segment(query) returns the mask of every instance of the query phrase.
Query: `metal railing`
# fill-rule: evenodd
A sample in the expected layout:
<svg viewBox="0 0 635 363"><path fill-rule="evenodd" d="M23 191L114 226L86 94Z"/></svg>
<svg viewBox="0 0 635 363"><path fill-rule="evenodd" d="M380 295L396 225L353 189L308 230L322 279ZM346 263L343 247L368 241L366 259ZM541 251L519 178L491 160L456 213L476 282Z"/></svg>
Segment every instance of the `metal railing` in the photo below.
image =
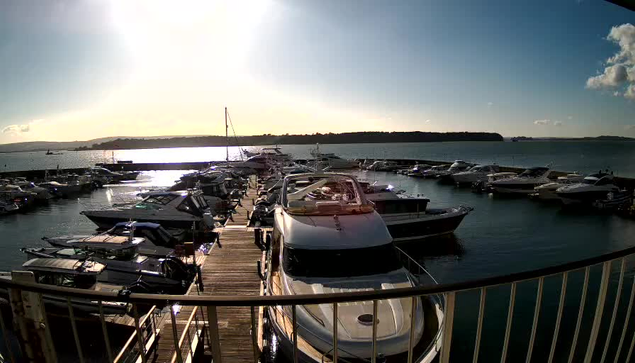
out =
<svg viewBox="0 0 635 363"><path fill-rule="evenodd" d="M100 292L0 279L0 288L41 294L45 296L61 296L66 299L79 362L83 362L82 339L75 324L76 318L71 300L99 301L100 306L106 302L128 302L134 320L135 338L128 340L119 354L114 357L102 309L99 314L106 346L105 354L109 361L129 361L130 356L141 362L149 361L148 355L156 341L157 326L152 311L140 317L137 307L159 305L170 308L172 333L174 339L172 361L181 363L190 360L197 349L193 343L196 339L211 352L215 362L222 363L223 348L220 343L218 307L251 307L251 346L240 347L253 353L254 363L259 360L258 340L254 338L257 307L290 306L292 361L298 361L302 349L297 346L298 336L297 306L304 305L332 304L334 336L330 361L346 361L341 356L337 323L341 305L356 302L372 302L374 313L380 301L441 295L445 298L443 327L440 340L440 363L450 362L455 332L469 327L461 326L458 330L454 325L458 295L479 293L478 313L475 317L476 330L473 337L474 347L469 356L476 363L483 354L482 346L485 330L485 316L488 292L502 286L509 289L507 308L498 314L506 320L501 348L497 351L501 362L509 361L512 348L517 356L520 346L512 344L511 336L514 325L518 289L521 283L530 282L537 283L528 344L523 354L526 362L536 361L536 345L543 306L546 278L559 280L560 290L553 329L549 329L548 349L541 350L541 354L548 354L547 362L565 360L569 361L630 362L635 344L631 316L635 294L635 278L629 260L635 253L635 247L564 264L523 272L457 283L343 293L329 293L314 295L274 296L202 296L135 294L124 295L113 292ZM575 304L566 304L572 273L584 272L579 302L574 299ZM175 305L192 308L184 328L179 336L174 309ZM572 339L564 339L565 313L569 316L575 313L575 325ZM8 360L14 361L15 353L6 338L7 324L0 313L0 325L4 337ZM590 288L594 266L602 266L597 290ZM413 361L414 329L410 328L410 348L404 356L404 363ZM377 322L373 313L372 351L377 352ZM611 276L617 276L616 290L611 289ZM610 289L615 296L609 303L607 313L607 298ZM623 298L630 285L630 293L626 303ZM584 314L593 318L585 325ZM375 362L378 354L372 354L370 361ZM593 301L586 301L595 294L597 298ZM480 361L493 361L492 356ZM186 354L182 354L184 348L188 349ZM545 335L540 338L545 343Z"/></svg>

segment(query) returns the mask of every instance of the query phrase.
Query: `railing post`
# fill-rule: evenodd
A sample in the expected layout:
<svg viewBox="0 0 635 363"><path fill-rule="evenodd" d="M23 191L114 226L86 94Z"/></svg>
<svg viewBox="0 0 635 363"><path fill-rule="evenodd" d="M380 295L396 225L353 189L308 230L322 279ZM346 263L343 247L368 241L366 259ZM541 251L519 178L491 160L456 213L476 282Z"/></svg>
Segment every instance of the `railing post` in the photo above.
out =
<svg viewBox="0 0 635 363"><path fill-rule="evenodd" d="M210 335L212 355L215 363L222 363L222 357L220 344L220 340L218 327L217 306L208 306L207 308L209 331Z"/></svg>
<svg viewBox="0 0 635 363"><path fill-rule="evenodd" d="M17 333L18 339L25 359L29 361L44 362L57 362L57 360L45 314L43 312L43 302L40 294L21 290L22 289L10 288L9 295L10 304L13 314L14 327ZM19 282L35 283L35 278L33 272L19 271L12 271L11 276L13 282Z"/></svg>
<svg viewBox="0 0 635 363"><path fill-rule="evenodd" d="M530 363L532 355L538 323L540 314L540 310L542 298L544 283L544 277L540 277L539 280L536 296L536 300L534 312L534 317L532 327L531 335L528 348L528 352L526 358L526 363Z"/></svg>
<svg viewBox="0 0 635 363"><path fill-rule="evenodd" d="M550 350L550 354L548 359L548 363L552 362L554 357L559 331L563 310L565 301L566 293L568 278L568 272L564 272L562 276L562 281L560 297L555 326Z"/></svg>
<svg viewBox="0 0 635 363"><path fill-rule="evenodd" d="M294 363L298 363L298 356L297 335L297 322L296 309L296 305L292 305L292 328L293 350L293 359Z"/></svg>
<svg viewBox="0 0 635 363"><path fill-rule="evenodd" d="M414 358L413 350L415 344L414 339L416 331L416 324L417 314L416 316L417 308L417 301L420 297L413 296L411 299L411 307L410 320L411 320L409 337L408 354L408 358L407 363L412 363Z"/></svg>
<svg viewBox="0 0 635 363"><path fill-rule="evenodd" d="M371 361L372 363L376 363L377 353L377 324L378 300L373 300L373 309L372 330L372 354Z"/></svg>
<svg viewBox="0 0 635 363"><path fill-rule="evenodd" d="M441 352L440 363L447 363L449 362L452 337L453 323L454 317L455 297L455 292L449 292L445 294L446 303L445 308L444 327L442 347Z"/></svg>
<svg viewBox="0 0 635 363"><path fill-rule="evenodd" d="M178 334L176 320L176 314L174 310L174 304L169 307L171 317L171 321L175 353L177 358L177 362L179 363L183 363L182 355L180 347Z"/></svg>
<svg viewBox="0 0 635 363"><path fill-rule="evenodd" d="M600 285L598 298L597 300L593 323L587 349L584 360L584 363L590 363L593 356L594 351L601 323L608 287L611 270L611 260L603 263L601 283Z"/></svg>
<svg viewBox="0 0 635 363"><path fill-rule="evenodd" d="M82 353L81 343L79 338L79 334L77 328L74 313L74 311L70 298L66 298L69 315L70 321L74 338L79 359L80 363L84 363L83 351Z"/></svg>
<svg viewBox="0 0 635 363"><path fill-rule="evenodd" d="M140 326L139 320L139 316L137 306L134 302L132 306L133 310L134 320L138 346L140 356L141 356L142 363L146 363L145 340L142 333Z"/></svg>
<svg viewBox="0 0 635 363"><path fill-rule="evenodd" d="M517 285L515 281L511 285L510 297L506 327L506 331L505 333L503 349L501 359L501 363L503 363L506 361L507 353L511 331L511 329L513 318L513 314L515 303L515 297Z"/></svg>
<svg viewBox="0 0 635 363"><path fill-rule="evenodd" d="M260 354L258 344L258 326L256 322L256 314L255 312L256 306L252 306L250 307L251 317L251 324L252 328L251 331L252 343L252 347L254 359L254 363L258 363Z"/></svg>
<svg viewBox="0 0 635 363"><path fill-rule="evenodd" d="M634 279L631 287L631 291L629 299L629 303L627 309L626 315L626 319L624 324L623 329L617 349L615 357L615 362L617 362L619 358L624 341L627 330L632 308L635 295L635 279Z"/></svg>
<svg viewBox="0 0 635 363"><path fill-rule="evenodd" d="M106 351L108 358L110 362L113 362L113 358L112 351L110 344L109 336L107 330L103 309L103 301L100 300L98 303L99 305L99 313L102 330L102 331L104 338L104 342L106 347Z"/></svg>
<svg viewBox="0 0 635 363"><path fill-rule="evenodd" d="M572 363L574 358L580 329L584 311L587 292L588 290L588 286L590 267L587 266L585 269L585 274L583 286L582 295L580 301L580 306L575 330L573 339L571 343L571 347L568 362Z"/></svg>
<svg viewBox="0 0 635 363"><path fill-rule="evenodd" d="M614 305L611 319L609 329L607 333L607 337L600 362L600 363L604 362L606 357L611 339L613 333L614 325L620 303L621 291L622 293L625 268L625 258L621 259L620 273L619 280L616 292L616 297L614 301Z"/></svg>
<svg viewBox="0 0 635 363"><path fill-rule="evenodd" d="M486 293L487 289L483 287L480 290L479 314L478 317L476 334L475 341L475 345L473 357L473 363L477 363L479 355L480 347L480 343L482 331L483 323L484 313L486 298Z"/></svg>
<svg viewBox="0 0 635 363"><path fill-rule="evenodd" d="M333 303L333 357L333 363L337 363L338 361L338 322L338 303Z"/></svg>

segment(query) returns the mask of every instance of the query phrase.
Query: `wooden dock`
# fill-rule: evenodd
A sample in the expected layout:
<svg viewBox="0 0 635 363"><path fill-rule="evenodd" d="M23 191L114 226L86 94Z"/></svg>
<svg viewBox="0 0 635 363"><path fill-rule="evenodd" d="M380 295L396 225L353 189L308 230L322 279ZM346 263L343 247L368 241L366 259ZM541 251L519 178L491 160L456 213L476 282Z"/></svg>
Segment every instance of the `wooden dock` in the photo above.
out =
<svg viewBox="0 0 635 363"><path fill-rule="evenodd" d="M261 295L261 281L257 272L257 263L263 256L262 252L254 242L254 232L247 229L248 215L253 209L252 199L255 195L255 190L250 189L242 201L242 206L238 206L232 219L221 232L220 243L215 245L202 264L202 272L204 291L200 292L196 287L191 288L189 294L194 295L220 296L225 295L238 296ZM252 328L251 307L218 307L217 312L222 363L241 363L253 361L254 355L251 332ZM175 357L175 346L170 319L166 319L166 324L161 330L162 332L153 362L172 362ZM190 334L184 333L185 327L192 316L193 307L183 307L176 318L178 337L185 337L181 350L183 362L188 361L190 340L194 340L196 327L193 323L189 324ZM206 311L196 311L199 321L203 317L207 320ZM192 344L194 351L202 348L196 344Z"/></svg>

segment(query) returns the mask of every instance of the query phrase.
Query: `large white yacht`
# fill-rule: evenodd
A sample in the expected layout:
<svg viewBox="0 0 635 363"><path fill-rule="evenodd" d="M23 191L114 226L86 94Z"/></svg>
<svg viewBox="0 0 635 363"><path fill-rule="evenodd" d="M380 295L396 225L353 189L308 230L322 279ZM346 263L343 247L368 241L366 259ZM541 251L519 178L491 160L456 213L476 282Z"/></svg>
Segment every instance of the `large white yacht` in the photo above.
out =
<svg viewBox="0 0 635 363"><path fill-rule="evenodd" d="M285 177L280 204L275 214L272 246L268 263L268 293L275 295L292 295L379 290L414 286L417 279L403 267L386 226L364 195L357 180L348 174L305 174ZM408 351L411 323L415 327L414 338L416 357L415 362L430 362L437 354L441 343L423 342L424 314L426 319L427 336L438 336L443 316L440 302L426 298L416 299L415 314L411 317L412 299L392 299L378 304L375 317L372 302L340 304L337 322L338 357L348 360L370 360L373 354L372 343L373 322L376 322L376 352L387 359L403 354ZM320 362L331 359L333 352L333 304L297 306L296 311L299 360L305 362ZM284 352L293 352L291 321L292 312L290 307L275 306L269 308L270 320Z"/></svg>
<svg viewBox="0 0 635 363"><path fill-rule="evenodd" d="M564 176L559 176L556 181L543 184L534 188L535 192L532 196L542 200L557 200L561 199L557 196L556 190L564 186L572 184L581 182L584 178L584 176L576 173L571 173Z"/></svg>
<svg viewBox="0 0 635 363"><path fill-rule="evenodd" d="M557 195L565 205L572 204L582 204L580 203L590 204L596 201L605 199L609 193L616 193L620 191L619 187L614 184L613 174L597 173L585 177L582 182L564 186L556 190Z"/></svg>
<svg viewBox="0 0 635 363"><path fill-rule="evenodd" d="M534 167L527 169L515 177L507 178L491 182L491 186L495 192L505 194L529 194L534 193L534 187L550 182L549 175L551 171L549 167Z"/></svg>
<svg viewBox="0 0 635 363"><path fill-rule="evenodd" d="M208 207L201 194L181 191L182 192L154 192L148 193L147 197L138 203L121 205L101 210L89 210L80 212L101 228L110 228L120 222L132 221L147 222L155 222L166 228L189 229L206 226L210 228L214 226L213 217L208 211Z"/></svg>

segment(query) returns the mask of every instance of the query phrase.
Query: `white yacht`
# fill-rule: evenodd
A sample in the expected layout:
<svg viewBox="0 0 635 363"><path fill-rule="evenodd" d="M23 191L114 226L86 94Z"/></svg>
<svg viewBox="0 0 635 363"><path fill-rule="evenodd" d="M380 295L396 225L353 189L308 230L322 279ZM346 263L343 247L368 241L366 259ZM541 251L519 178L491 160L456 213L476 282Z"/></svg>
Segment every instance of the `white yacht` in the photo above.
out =
<svg viewBox="0 0 635 363"><path fill-rule="evenodd" d="M609 193L616 193L620 192L619 187L614 184L613 175L605 173L599 173L590 175L584 178L582 182L561 187L555 191L557 195L565 205L574 204L591 204L596 201L606 199Z"/></svg>
<svg viewBox="0 0 635 363"><path fill-rule="evenodd" d="M489 165L477 165L469 169L469 170L452 174L452 178L455 183L460 184L469 184L477 182L484 181L488 180L488 175L499 172L500 170L499 166L494 164Z"/></svg>
<svg viewBox="0 0 635 363"><path fill-rule="evenodd" d="M426 178L435 178L440 174L445 172L450 166L451 165L435 165L428 169L421 171L420 170L421 177Z"/></svg>
<svg viewBox="0 0 635 363"><path fill-rule="evenodd" d="M33 182L28 181L23 177L18 177L13 180L13 184L19 187L23 190L29 192L35 193L35 199L41 201L46 201L51 199L54 197L47 188L35 185Z"/></svg>
<svg viewBox="0 0 635 363"><path fill-rule="evenodd" d="M456 160L450 167L445 170L440 171L436 173L437 178L442 182L449 182L453 180L451 175L461 172L469 170L473 164L470 164L462 160Z"/></svg>
<svg viewBox="0 0 635 363"><path fill-rule="evenodd" d="M540 185L534 188L535 192L532 196L542 200L560 200L556 193L557 189L562 187L568 185L581 182L585 176L575 173L571 173L564 176L558 177L556 181Z"/></svg>
<svg viewBox="0 0 635 363"><path fill-rule="evenodd" d="M367 199L373 202L376 210L384 221L395 243L418 240L453 233L472 208L462 206L447 208L428 208L429 199L425 198L411 197L405 195L399 191L395 192L393 187L389 185L373 185L361 182L361 185Z"/></svg>
<svg viewBox="0 0 635 363"><path fill-rule="evenodd" d="M547 183L551 181L548 177L551 171L549 167L534 167L525 170L516 177L507 178L491 182L491 186L495 192L505 194L529 194L534 193L534 187Z"/></svg>
<svg viewBox="0 0 635 363"><path fill-rule="evenodd" d="M348 174L307 174L286 177L282 188L281 203L275 214L272 246L268 263L268 293L275 295L292 295L379 290L414 286L417 279L403 267L386 226L364 195L356 179ZM340 304L337 322L338 357L343 360L370 360L373 354L372 343L373 322L376 321L376 352L388 359L408 352L410 327L414 325L415 362L430 362L438 353L441 343L423 339L424 329L429 329L425 336L438 336L444 315L439 301L425 297L417 300L414 317L410 315L412 299L393 299L377 304L377 316L373 316L373 302ZM296 311L299 360L305 362L322 362L331 358L333 347L333 304L297 306ZM293 352L290 306L273 306L267 311L283 352Z"/></svg>
<svg viewBox="0 0 635 363"><path fill-rule="evenodd" d="M412 177L423 177L423 172L432 168L430 165L426 164L417 164L412 168L407 170L406 175Z"/></svg>
<svg viewBox="0 0 635 363"><path fill-rule="evenodd" d="M82 211L81 214L87 217L101 228L108 229L120 222L132 221L147 222L155 222L166 228L172 228L188 230L194 228L198 229L204 227L213 228L214 224L213 217L208 210L208 206L200 193L182 192L154 192L148 193L147 197L137 204L114 205L108 209Z"/></svg>
<svg viewBox="0 0 635 363"><path fill-rule="evenodd" d="M355 160L344 159L332 153L324 153L320 155L319 161L332 169L351 169L359 167L359 162Z"/></svg>

